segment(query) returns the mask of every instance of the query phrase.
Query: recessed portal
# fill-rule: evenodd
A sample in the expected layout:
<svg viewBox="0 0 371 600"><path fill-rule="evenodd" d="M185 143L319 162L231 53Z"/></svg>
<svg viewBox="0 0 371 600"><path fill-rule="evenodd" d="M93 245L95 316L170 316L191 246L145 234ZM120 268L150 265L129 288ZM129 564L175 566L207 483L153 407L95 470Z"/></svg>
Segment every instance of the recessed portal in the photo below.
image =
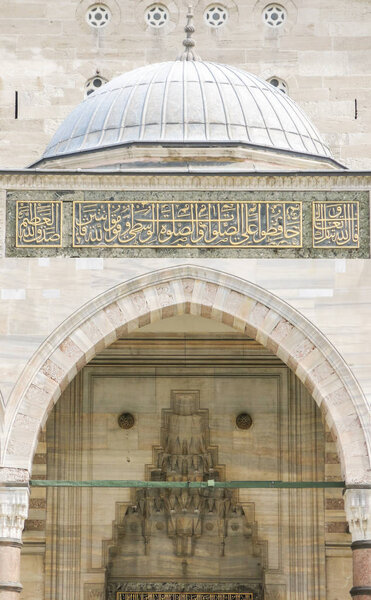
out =
<svg viewBox="0 0 371 600"><path fill-rule="evenodd" d="M257 480L311 481L325 479L325 456L334 457L333 441L326 437L316 404L300 382L284 363L261 345L221 323L186 315L162 320L120 339L95 357L74 379L57 403L46 425L45 475L41 475L41 446L36 455L33 478L76 480L126 480L142 482L252 481ZM43 499L30 500L45 511L38 510L38 522L31 517L24 538L24 565L35 551L35 539L45 544L44 598L79 597L83 600L143 600L144 594L147 600L251 600L283 599L300 594L305 598L326 599L326 548L332 539L337 543L347 536L330 522L324 507L336 506L339 521L341 494L338 490L223 489L210 487L199 489L146 489L134 485L130 488L106 488L48 489ZM132 427L121 427L117 417L130 414ZM339 465L332 463L329 476L341 479ZM42 532L42 518L47 520Z"/></svg>

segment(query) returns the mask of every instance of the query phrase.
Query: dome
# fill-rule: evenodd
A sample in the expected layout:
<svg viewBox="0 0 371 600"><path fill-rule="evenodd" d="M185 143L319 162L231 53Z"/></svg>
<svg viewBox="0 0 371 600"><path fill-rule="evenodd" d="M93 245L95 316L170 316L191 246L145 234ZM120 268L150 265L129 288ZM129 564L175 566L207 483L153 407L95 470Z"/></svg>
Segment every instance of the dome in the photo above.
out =
<svg viewBox="0 0 371 600"><path fill-rule="evenodd" d="M89 96L66 118L47 147L41 161L88 152L133 145L194 145L205 146L246 145L253 148L273 149L285 153L332 160L330 151L311 122L296 104L285 94L265 81L236 67L198 60L176 60L141 67L117 77Z"/></svg>

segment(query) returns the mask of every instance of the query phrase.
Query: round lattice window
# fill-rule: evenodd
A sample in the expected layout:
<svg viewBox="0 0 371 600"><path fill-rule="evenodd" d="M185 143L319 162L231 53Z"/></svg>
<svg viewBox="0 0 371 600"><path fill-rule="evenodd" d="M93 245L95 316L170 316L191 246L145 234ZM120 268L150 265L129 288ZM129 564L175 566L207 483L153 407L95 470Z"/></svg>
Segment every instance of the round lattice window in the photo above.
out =
<svg viewBox="0 0 371 600"><path fill-rule="evenodd" d="M107 25L111 18L111 13L107 6L103 4L95 4L90 6L86 13L86 19L88 23L91 27L97 28L101 28Z"/></svg>
<svg viewBox="0 0 371 600"><path fill-rule="evenodd" d="M145 20L148 25L155 28L160 28L164 26L169 20L169 15L168 11L164 5L156 4L149 7L146 11L145 16Z"/></svg>
<svg viewBox="0 0 371 600"><path fill-rule="evenodd" d="M97 90L103 86L108 80L98 75L95 76L87 80L85 84L85 97L89 96L90 95Z"/></svg>
<svg viewBox="0 0 371 600"><path fill-rule="evenodd" d="M218 4L210 5L206 10L204 14L205 19L208 25L215 28L219 27L226 23L228 17L228 13L227 9L223 6Z"/></svg>
<svg viewBox="0 0 371 600"><path fill-rule="evenodd" d="M135 420L133 415L129 413L122 413L118 418L118 424L120 428L125 429L129 429L133 427L135 423Z"/></svg>
<svg viewBox="0 0 371 600"><path fill-rule="evenodd" d="M239 429L245 430L249 429L252 425L252 420L251 416L247 413L242 413L237 416L236 420L236 424Z"/></svg>
<svg viewBox="0 0 371 600"><path fill-rule="evenodd" d="M265 7L263 14L263 20L265 24L273 28L279 27L283 25L285 21L287 16L284 7L278 4L270 4Z"/></svg>
<svg viewBox="0 0 371 600"><path fill-rule="evenodd" d="M285 81L277 77L273 77L269 79L268 78L268 83L280 90L282 92L286 94L288 93L288 87Z"/></svg>

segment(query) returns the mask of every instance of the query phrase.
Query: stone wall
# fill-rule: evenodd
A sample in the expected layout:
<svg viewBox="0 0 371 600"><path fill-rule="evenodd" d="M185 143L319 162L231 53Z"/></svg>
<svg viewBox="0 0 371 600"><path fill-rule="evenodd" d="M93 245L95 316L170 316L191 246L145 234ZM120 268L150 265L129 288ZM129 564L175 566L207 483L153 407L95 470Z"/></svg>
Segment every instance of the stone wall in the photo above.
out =
<svg viewBox="0 0 371 600"><path fill-rule="evenodd" d="M112 14L112 21L99 31L88 25L85 18L86 9L94 2L87 0L3 0L0 17L2 64L0 95L2 134L0 161L2 167L23 167L37 160L60 123L75 106L84 99L84 83L98 72L107 79L144 64L175 59L181 48L187 3L182 0L167 0L163 3L169 9L170 19L163 29L155 29L145 25L144 12L151 2L132 0L104 0ZM218 29L206 25L203 14L209 3L205 0L194 1L197 49L203 59L237 65L265 79L275 76L285 80L291 96L310 117L334 152L335 158L352 168L370 168L371 146L367 130L371 117L369 98L371 85L370 72L370 14L368 4L359 0L350 3L346 0L303 0L295 3L291 0L281 0L288 17L284 27L273 29L263 24L262 11L269 2L261 0L222 0L230 15L227 23ZM18 118L15 119L15 91L18 91ZM358 113L355 119L355 99Z"/></svg>

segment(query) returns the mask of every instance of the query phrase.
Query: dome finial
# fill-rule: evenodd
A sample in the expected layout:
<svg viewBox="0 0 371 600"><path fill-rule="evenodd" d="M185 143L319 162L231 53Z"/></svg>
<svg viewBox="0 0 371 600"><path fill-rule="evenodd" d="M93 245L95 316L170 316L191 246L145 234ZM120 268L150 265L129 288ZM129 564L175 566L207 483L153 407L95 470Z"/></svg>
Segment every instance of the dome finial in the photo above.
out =
<svg viewBox="0 0 371 600"><path fill-rule="evenodd" d="M178 58L178 60L187 61L192 61L201 60L199 56L195 53L193 49L195 45L195 40L191 38L195 30L194 26L192 22L193 18L193 6L189 4L188 8L187 19L187 23L184 29L186 37L183 41L184 50L183 51Z"/></svg>

